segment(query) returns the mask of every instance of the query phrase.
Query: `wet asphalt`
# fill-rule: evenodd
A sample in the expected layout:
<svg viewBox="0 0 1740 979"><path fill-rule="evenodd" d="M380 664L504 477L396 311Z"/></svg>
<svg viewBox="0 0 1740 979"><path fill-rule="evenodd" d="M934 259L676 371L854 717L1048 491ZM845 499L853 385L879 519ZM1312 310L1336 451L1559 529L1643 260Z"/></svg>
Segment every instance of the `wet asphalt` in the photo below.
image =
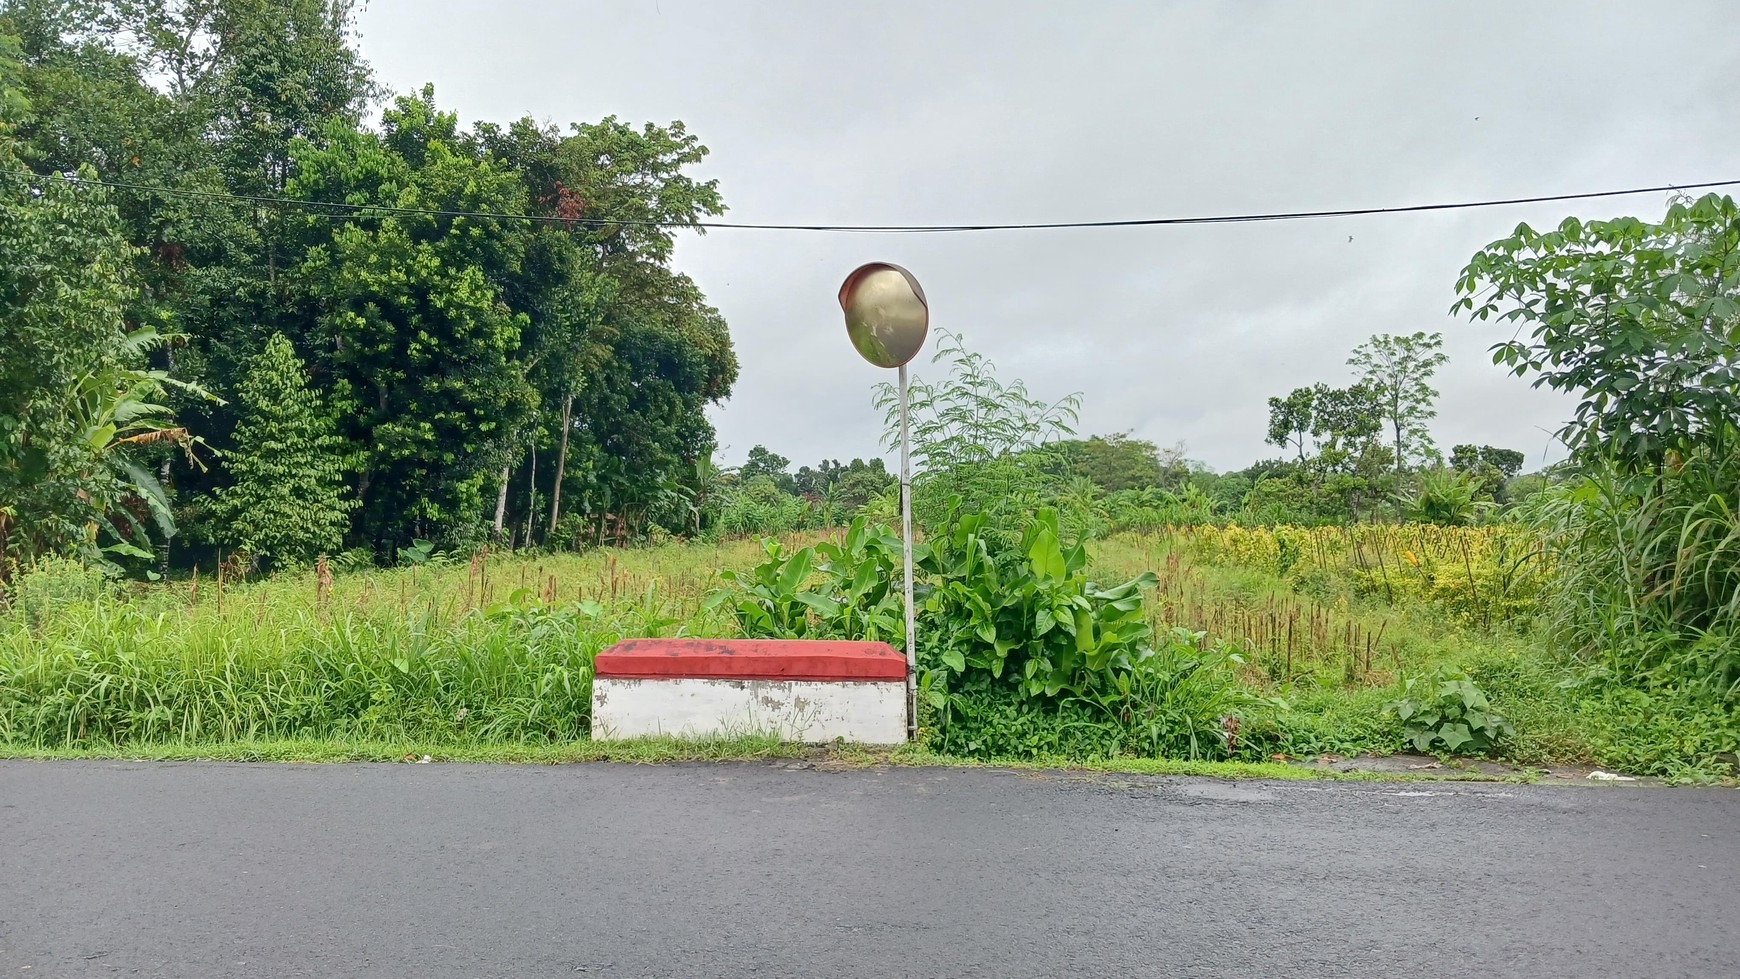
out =
<svg viewBox="0 0 1740 979"><path fill-rule="evenodd" d="M334 765L12 761L0 761L0 977L735 977L758 976L1621 977L1740 977L1740 793L1733 790L1449 783L1255 782L932 768L829 770L757 763L660 766Z"/></svg>

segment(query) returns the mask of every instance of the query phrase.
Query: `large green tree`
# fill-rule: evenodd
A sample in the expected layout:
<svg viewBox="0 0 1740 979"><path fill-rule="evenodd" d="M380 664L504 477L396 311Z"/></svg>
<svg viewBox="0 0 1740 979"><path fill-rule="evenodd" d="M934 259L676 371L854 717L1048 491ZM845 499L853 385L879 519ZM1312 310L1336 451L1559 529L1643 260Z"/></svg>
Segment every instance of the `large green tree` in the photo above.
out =
<svg viewBox="0 0 1740 979"><path fill-rule="evenodd" d="M353 0L0 0L0 32L18 35L8 89L37 108L8 118L14 159L39 175L79 171L120 185L99 196L88 184L56 188L67 207L104 206L129 264L117 314L122 325L149 323L186 338L172 345L132 344L128 369L191 377L216 390L237 391L269 338L281 332L308 360L308 383L331 412L344 445L340 458L358 500L350 541L376 543L386 554L418 533L456 544L506 522L549 533L568 500L594 516L626 508L689 525L700 465L715 445L705 409L728 395L737 367L725 322L692 282L669 267L677 235L724 209L716 184L690 175L708 151L681 123L630 125L614 118L560 128L523 121L464 129L426 93L389 104L372 132L360 116L377 89L355 46ZM161 406L222 444L232 444L240 411L158 383ZM228 477L135 448L185 503L216 491ZM428 210L525 215L514 220L428 214Z"/></svg>
<svg viewBox="0 0 1740 979"><path fill-rule="evenodd" d="M1411 457L1424 457L1432 448L1432 439L1425 424L1436 415L1435 401L1439 392L1429 384L1436 370L1449 359L1442 351L1442 334L1417 332L1410 335L1375 335L1353 352L1347 363L1360 371L1363 382L1376 394L1393 437L1394 465L1399 475Z"/></svg>
<svg viewBox="0 0 1740 979"><path fill-rule="evenodd" d="M531 212L542 219L531 231L524 272L507 285L508 301L530 314L522 358L540 401L539 421L520 439L527 453L520 463L529 481L549 486L546 533L557 526L565 493L593 510L633 507L644 513L680 485L693 497L696 466L715 446L704 408L726 397L738 371L724 322L689 279L669 270L676 232L725 211L715 181L696 181L686 171L706 157L707 148L679 122L634 127L610 116L596 124L574 124L567 133L523 119L505 127L480 123L474 136L484 151L521 175ZM497 503L497 532L509 507L510 463L503 466ZM541 476L534 462L538 443L548 443Z"/></svg>
<svg viewBox="0 0 1740 979"><path fill-rule="evenodd" d="M305 366L287 337L276 333L252 362L234 398L240 419L223 463L233 482L218 491L215 506L223 543L274 563L307 561L340 548L349 524L348 513L356 505L343 480L341 443L317 393L308 388Z"/></svg>
<svg viewBox="0 0 1740 979"><path fill-rule="evenodd" d="M528 317L505 303L502 284L517 274L524 252L523 225L501 220L418 213L361 211L337 220L318 214L301 215L297 230L307 247L296 278L319 312L304 329L329 382L342 433L354 448L361 529L383 551L437 533L455 542L478 536L493 476L537 399L517 356ZM323 146L299 140L289 189L293 196L452 212L517 213L525 204L518 176L474 152L458 132L456 116L436 110L431 89L418 97L402 97L383 113L381 134L362 132L338 120L329 124Z"/></svg>
<svg viewBox="0 0 1740 979"><path fill-rule="evenodd" d="M1164 481L1159 449L1152 441L1132 438L1128 433L1114 433L1107 436L1093 436L1087 439L1067 439L1057 443L1058 450L1065 456L1073 473L1089 478L1106 493L1159 486Z"/></svg>
<svg viewBox="0 0 1740 979"><path fill-rule="evenodd" d="M122 235L118 216L101 195L82 192L60 177L36 178L23 166L16 136L32 120L19 43L0 33L0 352L0 542L0 561L47 552L77 552L104 562L108 555L150 557L148 527L154 524L164 538L176 532L166 494L144 463L159 442L189 441L186 431L174 426L161 397L177 385L166 373L146 367L145 352L163 342L154 330L136 328L127 317L139 305L133 250Z"/></svg>

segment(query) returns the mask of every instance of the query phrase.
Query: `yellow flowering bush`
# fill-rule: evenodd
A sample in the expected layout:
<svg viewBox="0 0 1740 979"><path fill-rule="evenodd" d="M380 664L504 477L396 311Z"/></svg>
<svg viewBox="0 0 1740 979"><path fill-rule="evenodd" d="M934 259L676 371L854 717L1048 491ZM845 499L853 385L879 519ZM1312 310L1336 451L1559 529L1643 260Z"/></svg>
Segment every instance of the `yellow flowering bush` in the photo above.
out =
<svg viewBox="0 0 1740 979"><path fill-rule="evenodd" d="M1173 529L1197 558L1213 563L1248 567L1285 578L1299 590L1317 592L1333 586L1399 606L1423 604L1436 606L1472 624L1489 626L1533 614L1546 568L1540 541L1530 530L1513 525L1461 527L1426 524L1363 524L1350 527L1306 527L1285 525L1261 527L1203 525Z"/></svg>

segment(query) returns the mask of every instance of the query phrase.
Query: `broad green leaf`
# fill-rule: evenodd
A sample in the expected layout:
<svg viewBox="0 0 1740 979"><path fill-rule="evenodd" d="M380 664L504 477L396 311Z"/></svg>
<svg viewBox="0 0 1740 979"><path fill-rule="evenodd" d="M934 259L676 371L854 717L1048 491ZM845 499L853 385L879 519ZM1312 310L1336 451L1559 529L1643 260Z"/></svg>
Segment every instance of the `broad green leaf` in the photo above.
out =
<svg viewBox="0 0 1740 979"><path fill-rule="evenodd" d="M1458 750L1464 745L1468 744L1471 740L1470 732L1466 725L1460 724L1446 724L1439 728L1438 733L1452 752Z"/></svg>
<svg viewBox="0 0 1740 979"><path fill-rule="evenodd" d="M789 594L797 591L810 574L813 551L808 548L802 548L793 554L787 561L781 571L778 583L780 591Z"/></svg>
<svg viewBox="0 0 1740 979"><path fill-rule="evenodd" d="M1029 565L1034 575L1041 578L1060 579L1067 574L1063 555L1060 549L1058 539L1050 527L1046 527L1037 534L1028 550Z"/></svg>

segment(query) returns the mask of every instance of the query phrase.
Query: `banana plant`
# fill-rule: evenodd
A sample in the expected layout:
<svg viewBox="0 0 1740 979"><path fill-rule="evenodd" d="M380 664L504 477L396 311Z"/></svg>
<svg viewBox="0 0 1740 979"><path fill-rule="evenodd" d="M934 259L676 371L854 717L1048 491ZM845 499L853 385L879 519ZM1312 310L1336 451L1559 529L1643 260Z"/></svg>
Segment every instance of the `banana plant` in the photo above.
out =
<svg viewBox="0 0 1740 979"><path fill-rule="evenodd" d="M218 403L222 402L199 385L171 377L167 371L120 366L143 358L145 353L169 341L153 328L142 328L126 335L118 358L108 360L80 375L69 406L76 429L91 458L108 472L109 480L92 480L91 504L105 519L94 521L88 529L87 545L97 551L92 557L112 566L107 554L141 558L152 558L150 533L132 504L140 503L165 540L178 532L167 493L159 480L132 455L135 448L168 441L182 448L191 464L204 468L195 450L207 447L203 440L174 424L171 409L157 401L170 390L178 390Z"/></svg>

